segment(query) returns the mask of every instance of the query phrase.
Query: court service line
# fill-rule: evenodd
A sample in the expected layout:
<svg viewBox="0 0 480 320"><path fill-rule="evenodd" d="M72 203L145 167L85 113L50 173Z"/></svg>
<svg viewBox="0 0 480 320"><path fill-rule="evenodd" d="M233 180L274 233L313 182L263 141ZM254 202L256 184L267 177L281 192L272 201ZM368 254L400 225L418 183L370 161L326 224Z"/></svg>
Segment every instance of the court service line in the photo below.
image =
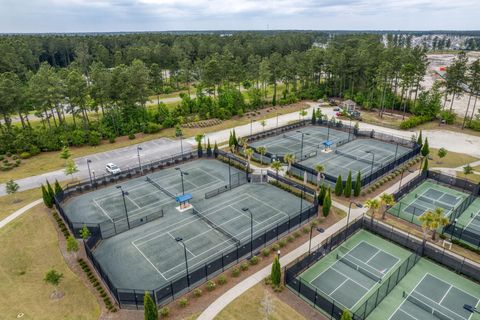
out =
<svg viewBox="0 0 480 320"><path fill-rule="evenodd" d="M190 253L193 257L196 257L196 255L192 252L186 247L185 246L186 251ZM167 232L167 233L172 239L176 241L176 239L172 234L171 236L170 232Z"/></svg>
<svg viewBox="0 0 480 320"><path fill-rule="evenodd" d="M474 298L477 299L477 304L479 300L479 298L464 290L460 288L455 286L455 290L456 289L464 293L469 296ZM447 285L451 285L451 284L443 280L432 274L427 272L427 276L428 275L434 278L435 278L440 281L447 284Z"/></svg>
<svg viewBox="0 0 480 320"><path fill-rule="evenodd" d="M399 310L403 312L403 310L401 310L401 308L405 302L406 301L407 301L406 297L401 297L405 299L402 302L394 311L390 316L388 319L388 320L392 319L392 318ZM410 292L410 293L415 291L416 289L425 278L428 274L429 273L426 273L415 286ZM408 291L407 293L407 297L409 295ZM416 318L415 316L414 318Z"/></svg>
<svg viewBox="0 0 480 320"><path fill-rule="evenodd" d="M112 223L114 221L103 208L99 205L95 199L92 199L92 201L100 210Z"/></svg>
<svg viewBox="0 0 480 320"><path fill-rule="evenodd" d="M335 292L341 287L348 281L351 279L349 278L345 278L343 282L337 286L338 287L334 289L334 290L330 292L329 296L333 294Z"/></svg>
<svg viewBox="0 0 480 320"><path fill-rule="evenodd" d="M342 272L334 267L334 266L340 262L338 261L333 265L332 264L331 269L349 279L353 282L362 287L368 292L371 288L366 287L355 280ZM355 270L360 273L362 273L353 268L351 269ZM371 286L374 287L375 285Z"/></svg>
<svg viewBox="0 0 480 320"><path fill-rule="evenodd" d="M441 299L441 300L437 303L441 305L441 303L442 303L444 299L452 288L453 287L450 283L449 286L449 287Z"/></svg>
<svg viewBox="0 0 480 320"><path fill-rule="evenodd" d="M145 255L133 242L132 244L140 253L155 270L167 281L169 280L157 269L157 268Z"/></svg>

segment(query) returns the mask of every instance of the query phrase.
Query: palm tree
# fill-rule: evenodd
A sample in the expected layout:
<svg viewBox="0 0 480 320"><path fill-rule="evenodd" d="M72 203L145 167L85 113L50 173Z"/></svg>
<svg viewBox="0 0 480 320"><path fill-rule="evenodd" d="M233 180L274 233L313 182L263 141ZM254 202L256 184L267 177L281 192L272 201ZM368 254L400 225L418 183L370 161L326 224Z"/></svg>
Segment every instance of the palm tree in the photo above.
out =
<svg viewBox="0 0 480 320"><path fill-rule="evenodd" d="M385 219L386 211L387 211L387 207L390 207L394 205L395 203L395 199L393 195L394 194L390 194L384 193L380 196L380 204L383 209L382 214L382 219Z"/></svg>
<svg viewBox="0 0 480 320"><path fill-rule="evenodd" d="M463 167L463 172L465 176L466 179L467 177L467 176L473 173L473 169L468 163L467 165Z"/></svg>
<svg viewBox="0 0 480 320"><path fill-rule="evenodd" d="M276 172L277 178L278 180L279 171L282 167L282 165L280 161L276 160L272 162L271 167Z"/></svg>
<svg viewBox="0 0 480 320"><path fill-rule="evenodd" d="M317 172L317 186L320 186L320 178L322 178L322 185L324 181L323 180L324 176L323 174L325 170L325 166L321 164L318 164L314 166L314 170L318 171Z"/></svg>
<svg viewBox="0 0 480 320"><path fill-rule="evenodd" d="M378 199L374 198L375 199L370 199L365 202L364 206L370 210L371 210L371 223L373 223L373 220L376 214L376 212L379 208L380 206L380 202Z"/></svg>
<svg viewBox="0 0 480 320"><path fill-rule="evenodd" d="M263 164L263 156L266 154L267 150L264 146L259 146L261 147L257 147L257 151L261 156L260 162Z"/></svg>
<svg viewBox="0 0 480 320"><path fill-rule="evenodd" d="M287 162L288 166L288 171L290 171L291 167L291 166L295 160L295 155L291 154L292 153L288 153L284 155L284 161Z"/></svg>
<svg viewBox="0 0 480 320"><path fill-rule="evenodd" d="M426 235L428 230L432 230L432 240L435 241L436 232L438 228L442 228L448 224L449 220L444 214L444 210L441 208L436 208L436 209L428 211L424 213L419 217L419 221L422 222L422 228L424 232L423 240L426 241Z"/></svg>
<svg viewBox="0 0 480 320"><path fill-rule="evenodd" d="M246 138L240 138L238 143L239 143L240 146L245 150L247 149L248 145L248 139Z"/></svg>

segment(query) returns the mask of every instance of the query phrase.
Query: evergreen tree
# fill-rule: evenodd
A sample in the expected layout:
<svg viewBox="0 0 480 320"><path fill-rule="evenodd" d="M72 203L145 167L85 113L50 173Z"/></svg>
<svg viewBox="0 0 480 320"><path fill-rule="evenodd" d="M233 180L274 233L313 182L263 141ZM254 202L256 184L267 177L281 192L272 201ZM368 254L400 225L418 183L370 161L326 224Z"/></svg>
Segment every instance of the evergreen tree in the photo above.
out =
<svg viewBox="0 0 480 320"><path fill-rule="evenodd" d="M207 147L207 156L210 156L208 157L212 156L212 151L210 141L208 138Z"/></svg>
<svg viewBox="0 0 480 320"><path fill-rule="evenodd" d="M67 238L67 245L66 243L67 249L67 251L76 254L76 253L79 249L77 240L71 235Z"/></svg>
<svg viewBox="0 0 480 320"><path fill-rule="evenodd" d="M345 198L346 196L348 199L351 195L352 191L352 175L350 170L345 186L344 191Z"/></svg>
<svg viewBox="0 0 480 320"><path fill-rule="evenodd" d="M317 199L318 197L318 202L320 206L322 206L324 202L324 200L327 190L324 184L322 184L320 188L320 189Z"/></svg>
<svg viewBox="0 0 480 320"><path fill-rule="evenodd" d="M420 129L420 131L419 135L417 139L417 143L421 148L423 144L423 142L422 131Z"/></svg>
<svg viewBox="0 0 480 320"><path fill-rule="evenodd" d="M85 223L80 231L80 234L83 240L83 241L87 240L90 236L91 235L89 230L87 226L86 227Z"/></svg>
<svg viewBox="0 0 480 320"><path fill-rule="evenodd" d="M63 191L62 188L59 183L58 180L55 180L54 189L55 194L57 194Z"/></svg>
<svg viewBox="0 0 480 320"><path fill-rule="evenodd" d="M272 282L275 286L279 286L281 283L281 268L278 256L275 256L274 260L272 264L271 273L270 277Z"/></svg>
<svg viewBox="0 0 480 320"><path fill-rule="evenodd" d="M215 140L213 152L215 157L217 157L219 152L219 149L216 141Z"/></svg>
<svg viewBox="0 0 480 320"><path fill-rule="evenodd" d="M335 189L334 192L336 196L341 196L343 192L343 183L341 175L339 175L336 181Z"/></svg>
<svg viewBox="0 0 480 320"><path fill-rule="evenodd" d="M329 187L325 195L325 197L323 203L322 212L324 217L326 217L329 215L332 203L331 196L331 191Z"/></svg>
<svg viewBox="0 0 480 320"><path fill-rule="evenodd" d="M428 158L426 157L425 156L423 165L422 169L422 173L426 172L427 171L429 166L428 162Z"/></svg>
<svg viewBox="0 0 480 320"><path fill-rule="evenodd" d="M147 320L158 320L158 311L152 298L148 292L145 292L144 299L144 319Z"/></svg>
<svg viewBox="0 0 480 320"><path fill-rule="evenodd" d="M316 112L314 111L313 110L312 115L311 121L312 125L315 125L316 123Z"/></svg>
<svg viewBox="0 0 480 320"><path fill-rule="evenodd" d="M46 189L51 198L53 199L55 195L54 191L48 180L46 180Z"/></svg>
<svg viewBox="0 0 480 320"><path fill-rule="evenodd" d="M234 145L234 141L232 131L230 131L229 140L228 142L230 150L232 150L232 148Z"/></svg>
<svg viewBox="0 0 480 320"><path fill-rule="evenodd" d="M64 146L61 151L60 154L60 158L66 160L67 160L71 157L71 153L69 148L68 146Z"/></svg>
<svg viewBox="0 0 480 320"><path fill-rule="evenodd" d="M20 188L19 186L16 182L11 179L12 180L7 181L5 188L6 189L6 193L10 195L11 194L13 194L14 196L14 202L16 202L16 193L19 189Z"/></svg>
<svg viewBox="0 0 480 320"><path fill-rule="evenodd" d="M360 170L357 174L357 176L354 189L354 196L357 197L360 195L361 191L361 173Z"/></svg>
<svg viewBox="0 0 480 320"><path fill-rule="evenodd" d="M426 157L428 155L430 151L429 150L428 138L425 138L425 141L421 150L421 152L422 156Z"/></svg>
<svg viewBox="0 0 480 320"><path fill-rule="evenodd" d="M234 147L237 147L238 145L238 138L237 140L235 129L233 129L233 143Z"/></svg>

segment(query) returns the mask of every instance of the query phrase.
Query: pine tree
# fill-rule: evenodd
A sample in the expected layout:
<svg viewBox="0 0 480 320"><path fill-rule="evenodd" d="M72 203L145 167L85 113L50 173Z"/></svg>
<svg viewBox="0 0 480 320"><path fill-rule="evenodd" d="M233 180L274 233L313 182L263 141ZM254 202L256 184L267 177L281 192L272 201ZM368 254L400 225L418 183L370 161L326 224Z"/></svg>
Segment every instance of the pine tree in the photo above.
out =
<svg viewBox="0 0 480 320"><path fill-rule="evenodd" d="M271 280L272 282L275 286L279 286L281 283L281 268L278 256L275 256L274 260L272 264L271 275Z"/></svg>
<svg viewBox="0 0 480 320"><path fill-rule="evenodd" d="M426 157L428 155L430 151L429 150L428 138L425 138L425 141L421 150L421 152L422 156Z"/></svg>
<svg viewBox="0 0 480 320"><path fill-rule="evenodd" d="M198 141L197 144L197 151L198 157L202 157L203 155L203 150L202 146L201 141Z"/></svg>
<svg viewBox="0 0 480 320"><path fill-rule="evenodd" d="M340 320L352 320L352 317L350 312L346 309L345 309L342 314Z"/></svg>
<svg viewBox="0 0 480 320"><path fill-rule="evenodd" d="M428 158L426 157L425 156L423 165L422 169L422 173L426 172L427 171L429 166L428 162Z"/></svg>
<svg viewBox="0 0 480 320"><path fill-rule="evenodd" d="M55 194L61 193L63 191L62 188L59 183L58 180L55 180L54 189Z"/></svg>
<svg viewBox="0 0 480 320"><path fill-rule="evenodd" d="M87 226L86 227L85 223L80 231L80 234L83 240L83 241L87 240L90 236L91 235L89 230Z"/></svg>
<svg viewBox="0 0 480 320"><path fill-rule="evenodd" d="M42 184L41 186L43 201L46 207L51 208L53 207L53 202L51 197L44 185Z"/></svg>
<svg viewBox="0 0 480 320"><path fill-rule="evenodd" d="M233 128L233 143L234 147L237 147L238 145L238 141L237 139L235 130Z"/></svg>
<svg viewBox="0 0 480 320"><path fill-rule="evenodd" d="M158 311L152 298L148 292L145 292L144 299L144 319L147 320L157 320L158 318Z"/></svg>
<svg viewBox="0 0 480 320"><path fill-rule="evenodd" d="M207 156L211 157L210 156L212 155L212 151L210 141L208 138L207 147Z"/></svg>
<svg viewBox="0 0 480 320"><path fill-rule="evenodd" d="M343 183L341 175L339 175L336 181L335 189L334 192L336 196L341 196L343 192Z"/></svg>
<svg viewBox="0 0 480 320"><path fill-rule="evenodd" d="M352 175L350 170L345 186L344 191L344 193L345 197L349 198L351 196L352 188Z"/></svg>
<svg viewBox="0 0 480 320"><path fill-rule="evenodd" d="M233 135L231 131L230 130L229 140L228 142L230 150L232 150L233 145L234 147Z"/></svg>
<svg viewBox="0 0 480 320"><path fill-rule="evenodd" d="M321 185L320 189L317 199L318 197L318 202L320 206L322 206L324 202L324 200L326 193L327 190L324 184L322 184L322 187Z"/></svg>
<svg viewBox="0 0 480 320"><path fill-rule="evenodd" d="M46 180L46 189L48 193L52 199L53 201L53 199L55 195L55 194L52 187L49 182L50 181Z"/></svg>
<svg viewBox="0 0 480 320"><path fill-rule="evenodd" d="M326 217L329 215L331 207L332 202L331 197L331 191L329 187L325 195L325 197L323 203L322 212L324 217Z"/></svg>
<svg viewBox="0 0 480 320"><path fill-rule="evenodd" d="M76 251L77 253L79 249L77 240L71 235L67 238L67 244L66 242L67 250L68 252L72 252L72 253L76 254Z"/></svg>
<svg viewBox="0 0 480 320"><path fill-rule="evenodd" d="M360 195L361 191L361 173L360 170L357 174L357 176L354 189L354 196L357 197Z"/></svg>
<svg viewBox="0 0 480 320"><path fill-rule="evenodd" d="M64 146L61 151L60 154L60 158L66 160L67 160L71 157L71 153L69 148L68 146Z"/></svg>
<svg viewBox="0 0 480 320"><path fill-rule="evenodd" d="M420 147L421 148L423 143L422 143L423 141L422 132L421 130L417 139L417 143Z"/></svg>
<svg viewBox="0 0 480 320"><path fill-rule="evenodd" d="M313 110L312 115L311 121L312 125L315 125L316 123L316 112L314 111Z"/></svg>
<svg viewBox="0 0 480 320"><path fill-rule="evenodd" d="M216 141L215 140L213 152L215 157L217 157L219 152L219 149Z"/></svg>

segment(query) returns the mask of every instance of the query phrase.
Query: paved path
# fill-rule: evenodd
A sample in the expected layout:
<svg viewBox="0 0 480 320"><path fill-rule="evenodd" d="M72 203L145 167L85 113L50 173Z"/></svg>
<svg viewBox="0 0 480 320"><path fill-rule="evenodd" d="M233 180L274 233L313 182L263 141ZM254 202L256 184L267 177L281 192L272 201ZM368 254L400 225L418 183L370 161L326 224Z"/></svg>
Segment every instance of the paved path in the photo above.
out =
<svg viewBox="0 0 480 320"><path fill-rule="evenodd" d="M0 229L2 228L10 222L12 221L26 212L30 209L37 205L41 204L43 201L42 199L38 199L33 202L19 209L2 220L0 222Z"/></svg>

